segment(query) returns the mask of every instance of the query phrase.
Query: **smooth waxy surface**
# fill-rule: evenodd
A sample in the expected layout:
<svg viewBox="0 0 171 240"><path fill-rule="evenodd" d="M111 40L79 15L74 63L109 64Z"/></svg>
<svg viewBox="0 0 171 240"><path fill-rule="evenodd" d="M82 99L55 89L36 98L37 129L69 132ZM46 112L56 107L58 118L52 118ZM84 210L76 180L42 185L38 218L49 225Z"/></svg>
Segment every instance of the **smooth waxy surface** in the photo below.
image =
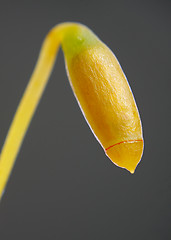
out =
<svg viewBox="0 0 171 240"><path fill-rule="evenodd" d="M137 165L141 159L143 152L143 141L142 139L140 140L132 140L120 142L116 144L111 146L106 150L106 154L116 165L120 167L125 168L133 174Z"/></svg>

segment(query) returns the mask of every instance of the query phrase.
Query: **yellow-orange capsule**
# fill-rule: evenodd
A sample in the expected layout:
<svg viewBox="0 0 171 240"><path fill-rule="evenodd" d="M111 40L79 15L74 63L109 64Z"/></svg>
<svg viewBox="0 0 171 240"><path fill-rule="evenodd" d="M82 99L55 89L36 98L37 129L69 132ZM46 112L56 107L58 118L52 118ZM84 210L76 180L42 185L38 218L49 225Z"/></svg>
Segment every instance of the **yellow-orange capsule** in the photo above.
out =
<svg viewBox="0 0 171 240"><path fill-rule="evenodd" d="M107 155L115 164L128 170L133 173L137 165L141 158L143 151L143 142L141 122L136 104L127 80L117 59L108 47L98 39L94 33L87 28L81 25L70 27L70 31L67 31L63 39L62 44L64 52L68 74L72 88L78 101L84 115L90 127L104 149ZM75 49L72 48L73 42L75 43Z"/></svg>

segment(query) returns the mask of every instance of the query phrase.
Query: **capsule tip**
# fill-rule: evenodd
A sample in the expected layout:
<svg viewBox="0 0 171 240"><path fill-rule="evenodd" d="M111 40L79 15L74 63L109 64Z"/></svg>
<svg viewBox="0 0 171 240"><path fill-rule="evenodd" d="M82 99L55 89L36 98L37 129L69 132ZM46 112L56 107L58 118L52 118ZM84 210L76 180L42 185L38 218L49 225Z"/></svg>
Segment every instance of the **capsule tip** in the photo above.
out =
<svg viewBox="0 0 171 240"><path fill-rule="evenodd" d="M110 159L113 163L122 168L124 168L128 170L129 172L133 174L134 173L137 166L141 159L143 152L143 140L141 139L139 140L130 140L121 142L109 147L105 150L106 154Z"/></svg>

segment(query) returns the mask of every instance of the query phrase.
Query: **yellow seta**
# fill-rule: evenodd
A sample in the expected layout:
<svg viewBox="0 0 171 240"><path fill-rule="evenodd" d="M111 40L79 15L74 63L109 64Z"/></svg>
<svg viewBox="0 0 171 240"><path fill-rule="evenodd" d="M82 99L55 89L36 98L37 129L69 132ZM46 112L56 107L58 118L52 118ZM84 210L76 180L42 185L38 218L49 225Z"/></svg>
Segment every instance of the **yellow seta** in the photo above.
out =
<svg viewBox="0 0 171 240"><path fill-rule="evenodd" d="M133 173L142 156L143 150L143 140L141 123L137 107L132 93L127 80L118 61L111 51L90 29L83 25L78 23L63 23L54 27L48 34L44 40L36 66L16 112L4 144L0 157L0 198L1 198L24 137L47 83L52 70L59 47L61 43L64 54L67 72L72 89L86 120L97 139L105 151L106 155L117 165L128 170Z"/></svg>

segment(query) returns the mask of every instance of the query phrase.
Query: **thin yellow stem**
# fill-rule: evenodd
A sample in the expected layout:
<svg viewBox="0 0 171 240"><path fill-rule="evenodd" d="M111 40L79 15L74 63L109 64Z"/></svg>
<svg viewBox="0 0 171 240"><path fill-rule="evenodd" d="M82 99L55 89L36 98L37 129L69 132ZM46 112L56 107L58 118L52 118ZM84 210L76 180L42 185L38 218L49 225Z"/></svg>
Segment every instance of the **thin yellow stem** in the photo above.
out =
<svg viewBox="0 0 171 240"><path fill-rule="evenodd" d="M53 67L57 53L61 40L61 27L59 24L57 27L51 30L45 39L41 49L37 64L22 98L19 105L6 138L0 157L0 200L2 196L4 191L4 190L18 153L27 130L34 113L37 107L41 97L45 88Z"/></svg>

